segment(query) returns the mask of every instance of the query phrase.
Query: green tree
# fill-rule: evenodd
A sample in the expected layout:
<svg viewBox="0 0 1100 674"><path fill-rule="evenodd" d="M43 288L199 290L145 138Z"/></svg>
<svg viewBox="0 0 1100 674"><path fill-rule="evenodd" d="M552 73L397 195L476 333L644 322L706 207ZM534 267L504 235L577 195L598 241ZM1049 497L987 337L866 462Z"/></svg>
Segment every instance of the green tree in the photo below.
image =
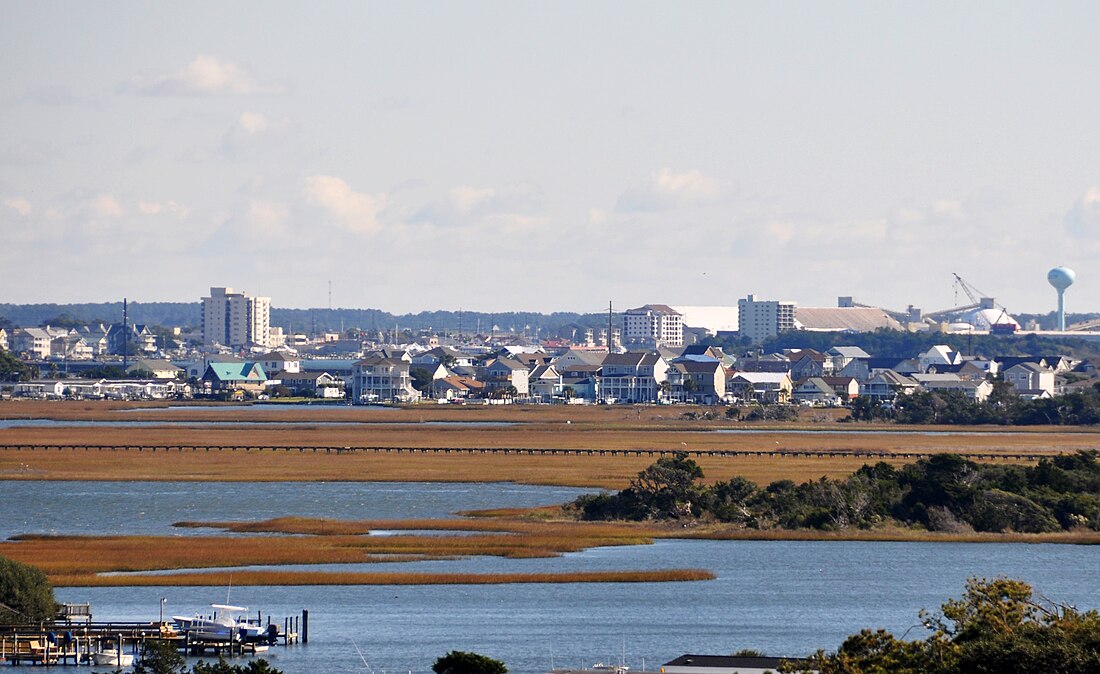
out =
<svg viewBox="0 0 1100 674"><path fill-rule="evenodd" d="M23 624L53 620L56 616L58 607L54 597L53 589L46 575L39 568L4 557L0 557L0 625Z"/></svg>
<svg viewBox="0 0 1100 674"><path fill-rule="evenodd" d="M507 668L503 662L476 653L459 651L452 651L437 659L431 669L437 674L506 674Z"/></svg>
<svg viewBox="0 0 1100 674"><path fill-rule="evenodd" d="M662 457L639 473L632 481L627 491L638 501L641 511L637 513L640 519L654 517L660 519L677 518L699 514L694 512L701 492L696 486L696 481L704 476L702 470L695 461L682 452L678 452L670 457Z"/></svg>
<svg viewBox="0 0 1100 674"><path fill-rule="evenodd" d="M174 644L170 642L157 640L145 641L140 658L136 660L133 670L134 674L186 674L187 670L183 656L179 652Z"/></svg>
<svg viewBox="0 0 1100 674"><path fill-rule="evenodd" d="M743 477L737 476L732 478L727 482L718 482L709 491L709 498L708 509L721 521L745 524L749 526L755 526L757 517L752 507L752 502L759 492L757 485Z"/></svg>
<svg viewBox="0 0 1100 674"><path fill-rule="evenodd" d="M35 369L31 366L25 363L9 351L0 349L0 381L25 381L31 379L37 374Z"/></svg>
<svg viewBox="0 0 1100 674"><path fill-rule="evenodd" d="M892 674L896 673L959 674L1085 674L1100 671L1100 615L1095 611L1082 612L1035 597L1031 587L1022 581L1001 578L993 580L969 579L964 597L947 601L936 616L921 613L921 624L931 632L924 640L904 641L883 630L865 630L847 639L834 654L819 652L803 666L783 666L781 672L819 672L823 674Z"/></svg>
<svg viewBox="0 0 1100 674"><path fill-rule="evenodd" d="M39 328L49 326L54 328L75 329L88 325L90 323L100 323L105 321L97 319L90 321L85 321L72 316L68 313L64 312L53 317L40 322Z"/></svg>
<svg viewBox="0 0 1100 674"><path fill-rule="evenodd" d="M123 379L128 378L125 370L121 365L107 364L103 364L86 370L81 373L81 378L94 379Z"/></svg>
<svg viewBox="0 0 1100 674"><path fill-rule="evenodd" d="M659 392L662 400L667 400L671 397L672 386L671 382L666 379L660 382L658 386Z"/></svg>
<svg viewBox="0 0 1100 674"><path fill-rule="evenodd" d="M410 375L413 387L424 394L430 391L433 383L433 374L429 369L417 366L410 369Z"/></svg>
<svg viewBox="0 0 1100 674"><path fill-rule="evenodd" d="M262 658L250 661L243 665L232 665L226 662L223 658L219 658L219 662L208 664L201 662L195 664L191 670L191 674L284 674L279 670L272 667L268 661Z"/></svg>

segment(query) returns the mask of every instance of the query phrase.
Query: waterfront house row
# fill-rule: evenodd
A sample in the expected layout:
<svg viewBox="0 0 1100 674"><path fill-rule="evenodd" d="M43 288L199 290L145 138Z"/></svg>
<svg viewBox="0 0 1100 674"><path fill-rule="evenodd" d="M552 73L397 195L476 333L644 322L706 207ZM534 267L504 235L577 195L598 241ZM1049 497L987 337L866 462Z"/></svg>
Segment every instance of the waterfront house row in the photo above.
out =
<svg viewBox="0 0 1100 674"><path fill-rule="evenodd" d="M918 390L955 391L973 400L983 401L993 390L992 378L1002 378L1023 399L1054 396L1087 366L1062 356L970 358L943 345L904 357L876 357L856 347L838 346L823 352L806 349L791 349L775 353L752 352L736 357L715 347L697 345L613 353L597 349L564 347L550 350L526 343L487 354L461 347L441 346L408 350L387 347L373 351L358 360L315 359L307 365L292 352L273 352L248 360L226 355L205 356L191 363L137 357L126 371L132 379L192 380L194 393L236 398L266 395L300 395L333 399L347 396L352 402L412 402L422 399L521 402L687 403L716 404L751 401L819 405L841 405L860 395L886 402ZM31 396L62 396L66 386L55 387L49 379L17 389L5 384L6 393ZM20 329L20 340L40 340L40 346L59 337L44 328ZM100 390L79 385L67 387L71 396L100 397ZM126 394L137 397L184 394L182 389L157 388L155 392Z"/></svg>

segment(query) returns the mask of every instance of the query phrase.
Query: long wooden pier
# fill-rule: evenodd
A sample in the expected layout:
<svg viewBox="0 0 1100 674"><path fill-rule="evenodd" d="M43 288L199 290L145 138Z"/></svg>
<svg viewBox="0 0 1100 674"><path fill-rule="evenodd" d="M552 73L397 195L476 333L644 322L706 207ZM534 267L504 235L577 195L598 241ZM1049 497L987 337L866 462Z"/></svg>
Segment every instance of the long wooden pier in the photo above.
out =
<svg viewBox="0 0 1100 674"><path fill-rule="evenodd" d="M289 452L339 454L343 453L470 454L578 456L642 456L657 457L683 453L690 456L709 457L766 456L772 457L817 458L841 457L913 459L923 458L945 452L941 450L916 450L894 451L837 448L812 450L775 448L761 449L663 449L641 448L607 449L496 447L414 447L358 446L268 445L128 444L44 443L0 443L0 450L33 451L140 452L244 452ZM950 453L967 459L978 460L1034 461L1065 453L1061 451L1042 452L996 451L963 451Z"/></svg>

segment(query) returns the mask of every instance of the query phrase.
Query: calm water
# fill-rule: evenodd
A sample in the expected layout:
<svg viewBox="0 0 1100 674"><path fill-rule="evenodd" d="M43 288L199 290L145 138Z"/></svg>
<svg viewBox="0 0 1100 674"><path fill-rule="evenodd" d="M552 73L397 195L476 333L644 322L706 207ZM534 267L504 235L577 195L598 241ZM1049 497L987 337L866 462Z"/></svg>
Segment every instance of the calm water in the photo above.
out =
<svg viewBox="0 0 1100 674"><path fill-rule="evenodd" d="M525 507L567 502L587 490L572 488L537 487L513 484L320 482L316 483L104 482L55 481L43 482L0 481L0 537L5 538L18 533L76 534L102 532L106 529L131 534L193 535L211 533L207 530L172 528L174 521L204 521L259 520L291 515L338 519L451 518L456 511L502 507Z"/></svg>
<svg viewBox="0 0 1100 674"><path fill-rule="evenodd" d="M382 587L232 588L231 602L279 616L311 610L311 644L270 650L267 657L286 672L427 672L435 658L451 649L472 650L505 660L513 672L542 672L551 666L590 665L599 660L618 660L623 649L629 665L653 667L684 653L726 653L752 647L776 655L801 655L820 647L835 648L845 636L865 626L882 626L900 634L917 622L917 612L960 594L967 577L1004 575L1026 579L1050 597L1088 608L1100 607L1100 550L1087 546L920 543L659 541L651 546L594 549L547 560L506 560L479 557L449 561L370 565L372 570L509 571L562 571L702 567L717 573L717 580L693 583ZM0 525L5 535L22 531L84 532L101 530L105 521L117 523L124 531L183 534L168 525L178 519L251 519L292 513L345 518L444 517L460 509L558 502L572 498L579 490L500 485L373 484L25 483L0 482ZM190 614L227 599L224 588L64 588L57 591L60 601L91 601L96 619L155 620L162 596L169 614ZM135 519L127 515L137 507L145 514Z"/></svg>

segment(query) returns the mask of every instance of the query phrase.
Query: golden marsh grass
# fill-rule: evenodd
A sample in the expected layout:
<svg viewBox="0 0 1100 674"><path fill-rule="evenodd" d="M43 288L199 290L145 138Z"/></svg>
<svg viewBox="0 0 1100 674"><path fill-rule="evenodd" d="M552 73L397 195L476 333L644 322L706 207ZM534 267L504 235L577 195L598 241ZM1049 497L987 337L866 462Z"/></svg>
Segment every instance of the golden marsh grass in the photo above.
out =
<svg viewBox="0 0 1100 674"><path fill-rule="evenodd" d="M240 567L329 564L362 564L478 556L513 558L549 557L593 547L647 544L658 538L738 540L993 542L1100 544L1100 533L1083 531L1051 534L943 534L899 528L837 532L807 531L761 531L714 524L692 525L504 519L340 521L290 517L257 522L183 522L177 526L217 529L223 534L203 536L22 536L0 544L0 555L38 566L59 586L183 584L224 584L229 575L240 584L401 584L531 582L614 582L699 579L692 570L668 569L638 574L453 574L400 573L225 570ZM407 534L380 536L366 535L378 529L411 531ZM206 574L186 570L204 568L223 569ZM145 575L141 572L175 570L179 573ZM445 535L446 531L476 532L468 535ZM139 575L99 575L120 572ZM425 529L440 535L423 535ZM283 535L255 536L259 533Z"/></svg>
<svg viewBox="0 0 1100 674"><path fill-rule="evenodd" d="M269 571L245 571L135 576L119 576L88 578L84 576L60 576L55 579L55 585L72 587L81 586L115 587L120 586L209 586L224 587L231 584L238 585L286 586L303 585L472 585L522 583L629 583L682 582L712 580L716 576L711 572L699 569L673 569L654 571L620 571L564 573L488 574L351 573L325 573Z"/></svg>
<svg viewBox="0 0 1100 674"><path fill-rule="evenodd" d="M827 454L836 451L864 451L903 455L912 452L1053 453L1100 447L1098 429L1034 428L945 429L953 435L928 435L929 427L880 435L866 430L906 430L892 425L840 425L831 421L785 425L782 429L829 429L843 432L824 434L792 434L725 420L718 407L715 421L684 421L683 411L703 412L708 408L588 406L460 406L421 405L409 408L371 409L344 406L270 410L257 406L212 410L210 405L197 405L181 410L163 410L165 403L135 412L136 403L32 401L0 401L0 418L67 419L86 421L169 420L196 424L155 427L24 427L0 429L0 444L188 446L184 451L0 450L0 479L267 481L510 481L532 484L619 489L654 459L650 456L560 456L477 454L433 454L314 451L319 447L384 447L527 448L757 451L761 449L816 453L812 455L698 457L709 482L742 476L763 485L782 478L799 482L824 476L841 477L878 458ZM446 427L419 425L420 421L515 422L520 425L488 427ZM297 447L302 451L217 450L221 447ZM229 421L251 422L278 421L293 425L232 426ZM753 434L712 432L722 429L757 429ZM908 459L900 456L885 459L898 465ZM959 435L960 430L984 431Z"/></svg>

